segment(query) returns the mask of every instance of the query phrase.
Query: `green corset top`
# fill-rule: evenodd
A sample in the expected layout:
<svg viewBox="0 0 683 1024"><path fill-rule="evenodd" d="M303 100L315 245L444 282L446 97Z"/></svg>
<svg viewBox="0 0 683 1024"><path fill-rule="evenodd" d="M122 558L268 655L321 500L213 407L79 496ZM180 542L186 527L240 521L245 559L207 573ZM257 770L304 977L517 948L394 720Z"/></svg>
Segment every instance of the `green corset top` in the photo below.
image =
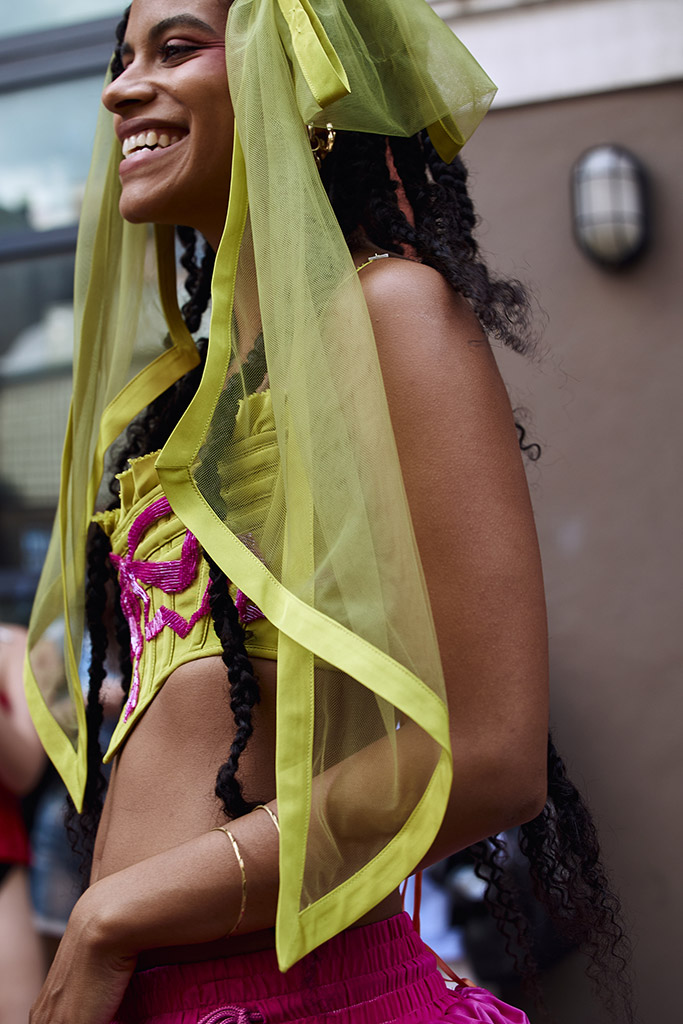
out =
<svg viewBox="0 0 683 1024"><path fill-rule="evenodd" d="M174 670L181 665L203 657L220 656L223 650L214 630L209 605L209 569L196 539L176 516L162 490L155 466L159 451L131 461L129 468L120 475L120 507L97 514L94 518L111 539L111 560L117 570L121 594L121 606L130 628L133 672L128 697L104 759L108 762L120 748L128 734ZM230 512L231 526L249 548L259 554L255 536L260 536L273 488L278 486L279 458L270 395L268 391L251 395L238 409L231 447L231 481L220 493ZM249 657L277 659L278 632L248 597L231 584L230 591L247 634L246 647Z"/></svg>

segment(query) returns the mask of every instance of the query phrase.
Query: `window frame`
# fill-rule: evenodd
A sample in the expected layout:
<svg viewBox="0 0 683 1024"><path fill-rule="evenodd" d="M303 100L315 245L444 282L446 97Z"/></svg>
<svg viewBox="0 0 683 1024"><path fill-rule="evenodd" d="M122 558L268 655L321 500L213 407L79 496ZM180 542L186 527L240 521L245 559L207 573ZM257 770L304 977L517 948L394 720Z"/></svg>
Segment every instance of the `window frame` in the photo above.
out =
<svg viewBox="0 0 683 1024"><path fill-rule="evenodd" d="M12 36L0 38L0 98L3 93L104 72L113 51L113 42L119 17L109 17Z"/></svg>

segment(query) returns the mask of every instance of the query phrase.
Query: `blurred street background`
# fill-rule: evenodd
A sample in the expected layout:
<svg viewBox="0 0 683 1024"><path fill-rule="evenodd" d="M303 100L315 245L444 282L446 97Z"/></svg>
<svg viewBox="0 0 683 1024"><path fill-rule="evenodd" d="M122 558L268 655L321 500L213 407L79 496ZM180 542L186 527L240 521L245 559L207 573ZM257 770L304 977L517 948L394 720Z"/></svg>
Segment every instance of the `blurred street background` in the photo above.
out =
<svg viewBox="0 0 683 1024"><path fill-rule="evenodd" d="M683 477L680 452L683 422L683 0L429 0L500 87L492 110L464 151L479 218L478 240L494 268L522 279L536 297L537 354L529 359L496 350L514 405L524 420L528 442L541 444L542 458L527 465L544 560L551 636L552 724L556 743L597 818L607 863L621 896L635 949L634 968L641 1024L675 1020L680 1012L677 969L683 949L682 794L683 782ZM78 219L96 120L96 107L122 4L105 0L25 0L4 8L0 37L0 623L26 625L57 502L60 457L71 387L72 281ZM470 968L515 999L514 978L503 974L489 926L481 924L481 888L471 865L454 861L427 881L424 929L441 954ZM31 916L49 960L79 883L59 832L62 792L50 773L23 807L34 845ZM540 922L538 943L549 952L543 973L547 1000L559 1024L597 1024L602 1019L578 953L555 946ZM24 1021L6 1000L0 941L0 1024ZM2 926L6 879L0 886L0 938L12 933ZM0 711L7 714L11 701L0 685Z"/></svg>

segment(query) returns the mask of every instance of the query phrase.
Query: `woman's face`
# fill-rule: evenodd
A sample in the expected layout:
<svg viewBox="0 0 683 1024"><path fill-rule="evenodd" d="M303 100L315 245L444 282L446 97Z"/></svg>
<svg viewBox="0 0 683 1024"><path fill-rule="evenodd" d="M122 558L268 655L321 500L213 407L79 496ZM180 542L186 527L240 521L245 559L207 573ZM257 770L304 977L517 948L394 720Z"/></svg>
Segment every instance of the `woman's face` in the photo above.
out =
<svg viewBox="0 0 683 1024"><path fill-rule="evenodd" d="M233 113L227 86L224 38L229 3L225 0L133 0L122 52L123 73L104 90L103 103L114 115L115 130L122 145L120 213L128 221L179 224L195 227L217 248L227 211L233 136Z"/></svg>

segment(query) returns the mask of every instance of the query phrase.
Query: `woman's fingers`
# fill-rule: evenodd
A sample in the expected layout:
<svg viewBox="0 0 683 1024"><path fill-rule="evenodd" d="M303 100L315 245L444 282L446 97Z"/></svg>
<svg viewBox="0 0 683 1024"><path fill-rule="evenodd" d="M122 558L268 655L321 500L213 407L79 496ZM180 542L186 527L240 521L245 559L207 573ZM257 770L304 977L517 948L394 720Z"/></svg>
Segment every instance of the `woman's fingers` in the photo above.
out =
<svg viewBox="0 0 683 1024"><path fill-rule="evenodd" d="M60 956L62 945L29 1018L29 1024L91 1024L109 1024L115 1015L135 967L136 958L97 958L80 951L69 963L68 948L64 956Z"/></svg>

